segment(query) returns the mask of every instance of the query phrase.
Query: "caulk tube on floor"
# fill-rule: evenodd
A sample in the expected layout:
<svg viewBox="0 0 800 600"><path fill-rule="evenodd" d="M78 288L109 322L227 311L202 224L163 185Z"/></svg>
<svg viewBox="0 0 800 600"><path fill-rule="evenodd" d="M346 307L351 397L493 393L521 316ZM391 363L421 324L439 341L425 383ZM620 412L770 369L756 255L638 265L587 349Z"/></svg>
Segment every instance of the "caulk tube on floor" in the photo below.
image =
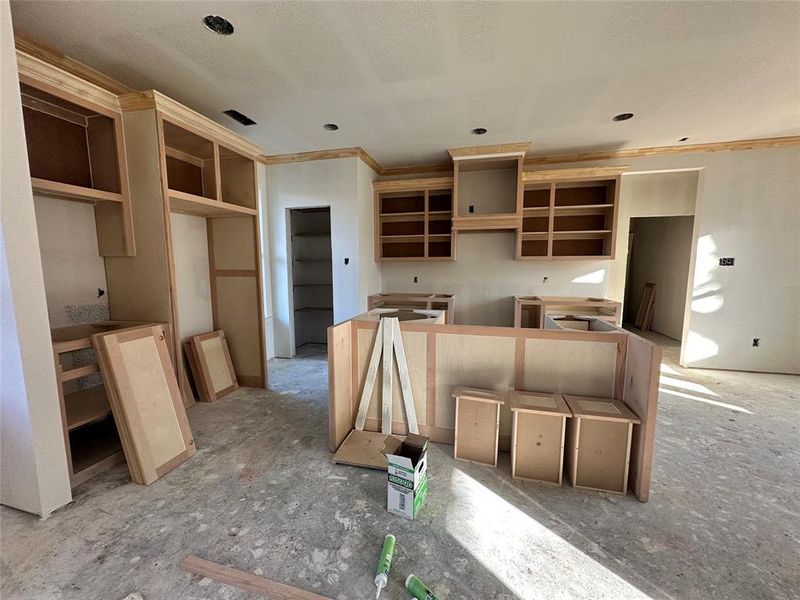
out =
<svg viewBox="0 0 800 600"><path fill-rule="evenodd" d="M438 600L437 596L419 579L411 573L405 581L406 590L417 600Z"/></svg>
<svg viewBox="0 0 800 600"><path fill-rule="evenodd" d="M395 547L396 539L394 535L388 533L385 537L381 551L379 563L374 581L377 589L376 599L380 597L382 589L386 587L388 582L388 577Z"/></svg>

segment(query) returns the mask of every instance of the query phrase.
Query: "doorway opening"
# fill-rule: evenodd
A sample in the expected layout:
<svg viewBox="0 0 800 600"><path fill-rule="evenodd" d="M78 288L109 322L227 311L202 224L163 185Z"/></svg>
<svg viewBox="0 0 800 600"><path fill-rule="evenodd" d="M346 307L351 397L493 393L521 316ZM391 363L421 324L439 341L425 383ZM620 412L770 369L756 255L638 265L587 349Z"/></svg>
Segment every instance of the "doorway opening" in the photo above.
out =
<svg viewBox="0 0 800 600"><path fill-rule="evenodd" d="M290 209L292 287L294 326L294 348L301 356L324 355L327 350L327 328L333 324L333 305L331 234L330 207Z"/></svg>
<svg viewBox="0 0 800 600"><path fill-rule="evenodd" d="M628 257L623 319L626 327L675 352L677 356L680 350L686 307L691 256L694 216L671 216L667 217L644 217L632 218L630 222Z"/></svg>

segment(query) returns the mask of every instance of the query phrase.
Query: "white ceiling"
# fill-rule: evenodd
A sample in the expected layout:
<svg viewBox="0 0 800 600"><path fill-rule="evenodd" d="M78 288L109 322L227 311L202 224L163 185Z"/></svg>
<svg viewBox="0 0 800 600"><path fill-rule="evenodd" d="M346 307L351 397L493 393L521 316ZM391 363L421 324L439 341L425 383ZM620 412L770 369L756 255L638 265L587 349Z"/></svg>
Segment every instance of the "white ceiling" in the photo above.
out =
<svg viewBox="0 0 800 600"><path fill-rule="evenodd" d="M697 143L800 134L800 2L308 2L12 1L14 27L135 88L156 89L243 134L275 154L360 145L385 167L445 161L445 147L533 140L533 153L673 145L684 135ZM220 14L234 23L236 33L228 38L208 32L200 22L206 14ZM220 113L234 107L259 122L246 129ZM623 111L637 114L631 121L614 123L610 117ZM340 124L341 130L333 134L321 128L326 121ZM479 138L469 134L473 127L486 127L490 133Z"/></svg>

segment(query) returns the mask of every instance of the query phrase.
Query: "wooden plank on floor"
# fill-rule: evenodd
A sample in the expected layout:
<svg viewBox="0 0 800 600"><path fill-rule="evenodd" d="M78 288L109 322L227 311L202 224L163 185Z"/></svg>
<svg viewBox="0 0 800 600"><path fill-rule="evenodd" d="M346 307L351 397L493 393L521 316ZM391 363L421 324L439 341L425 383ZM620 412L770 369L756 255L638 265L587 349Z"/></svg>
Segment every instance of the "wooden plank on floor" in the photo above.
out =
<svg viewBox="0 0 800 600"><path fill-rule="evenodd" d="M190 554L181 561L180 567L188 572L239 588L246 591L274 600L332 600L330 598L306 591L275 581L197 557Z"/></svg>

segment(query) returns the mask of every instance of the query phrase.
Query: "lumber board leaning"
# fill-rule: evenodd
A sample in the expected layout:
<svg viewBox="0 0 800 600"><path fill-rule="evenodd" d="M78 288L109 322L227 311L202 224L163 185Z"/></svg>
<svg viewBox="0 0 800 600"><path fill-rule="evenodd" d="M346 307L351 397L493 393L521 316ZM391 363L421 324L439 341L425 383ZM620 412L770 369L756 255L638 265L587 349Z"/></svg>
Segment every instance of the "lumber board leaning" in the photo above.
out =
<svg viewBox="0 0 800 600"><path fill-rule="evenodd" d="M331 598L296 588L280 582L275 581L197 557L190 554L181 561L180 567L187 572L211 579L218 582L227 584L252 593L274 600L331 600Z"/></svg>

